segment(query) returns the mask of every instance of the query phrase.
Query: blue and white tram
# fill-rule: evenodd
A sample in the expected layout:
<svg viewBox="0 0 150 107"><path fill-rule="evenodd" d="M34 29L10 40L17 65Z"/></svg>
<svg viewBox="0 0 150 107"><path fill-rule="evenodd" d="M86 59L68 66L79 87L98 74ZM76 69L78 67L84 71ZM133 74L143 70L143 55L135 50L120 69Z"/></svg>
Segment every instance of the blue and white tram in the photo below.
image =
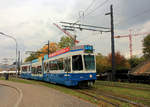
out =
<svg viewBox="0 0 150 107"><path fill-rule="evenodd" d="M42 65L42 61L40 61L37 59L32 61L31 72L31 77L29 78L36 80L43 80L43 74L42 70L43 66Z"/></svg>
<svg viewBox="0 0 150 107"><path fill-rule="evenodd" d="M21 65L21 77L26 79L30 78L31 72L31 64L33 63L29 62L27 62Z"/></svg>
<svg viewBox="0 0 150 107"><path fill-rule="evenodd" d="M83 45L81 46L77 46L70 49L71 48L66 48L56 52L49 55L45 55L43 60L39 61L37 59L32 61L31 68L31 74L27 77L29 78L37 80L41 80L53 83L63 84L67 86L87 85L93 85L96 79L96 71L95 56L93 52L93 47L88 45ZM23 72L22 70L21 76L22 78L26 77ZM21 66L24 67L24 65Z"/></svg>

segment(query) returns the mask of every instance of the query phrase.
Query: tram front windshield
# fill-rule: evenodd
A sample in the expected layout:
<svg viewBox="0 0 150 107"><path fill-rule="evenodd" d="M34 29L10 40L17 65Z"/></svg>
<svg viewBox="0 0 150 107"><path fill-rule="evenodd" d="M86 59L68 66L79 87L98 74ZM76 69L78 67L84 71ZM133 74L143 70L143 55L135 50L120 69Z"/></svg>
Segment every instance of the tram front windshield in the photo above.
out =
<svg viewBox="0 0 150 107"><path fill-rule="evenodd" d="M88 70L95 70L95 64L94 55L84 55L85 69Z"/></svg>
<svg viewBox="0 0 150 107"><path fill-rule="evenodd" d="M78 71L83 70L82 56L80 55L74 55L76 56L72 56L72 68L74 71Z"/></svg>

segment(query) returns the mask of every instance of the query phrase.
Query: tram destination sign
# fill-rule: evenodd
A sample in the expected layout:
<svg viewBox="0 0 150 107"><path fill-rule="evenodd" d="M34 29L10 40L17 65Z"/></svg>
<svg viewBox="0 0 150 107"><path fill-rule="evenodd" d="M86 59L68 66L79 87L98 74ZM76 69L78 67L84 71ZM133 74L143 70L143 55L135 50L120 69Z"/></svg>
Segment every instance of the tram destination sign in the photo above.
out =
<svg viewBox="0 0 150 107"><path fill-rule="evenodd" d="M80 46L75 46L70 49L73 50L83 49L85 53L93 53L93 46L91 45L78 45Z"/></svg>
<svg viewBox="0 0 150 107"><path fill-rule="evenodd" d="M84 52L87 53L93 53L93 46L89 45L84 45Z"/></svg>

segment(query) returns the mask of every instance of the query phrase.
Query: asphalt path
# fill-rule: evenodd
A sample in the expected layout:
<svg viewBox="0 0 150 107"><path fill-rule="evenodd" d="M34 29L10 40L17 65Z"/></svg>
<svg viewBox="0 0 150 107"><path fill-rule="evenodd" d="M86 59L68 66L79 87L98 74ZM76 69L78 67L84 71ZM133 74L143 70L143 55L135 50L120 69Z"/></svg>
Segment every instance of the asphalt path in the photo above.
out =
<svg viewBox="0 0 150 107"><path fill-rule="evenodd" d="M74 97L51 88L39 85L34 85L21 83L17 83L8 81L0 80L0 84L2 83L16 87L21 90L22 97L20 102L18 106L19 107L97 107L97 106L88 102L83 100L76 97ZM10 93L4 92L7 90L3 89L4 87L0 89L4 93L0 95L0 99L4 97L2 96L7 96L5 99L5 103L8 98L8 95ZM6 106L0 106L1 107L8 107Z"/></svg>
<svg viewBox="0 0 150 107"><path fill-rule="evenodd" d="M6 86L0 85L0 107L14 107L17 101L18 96L18 92L14 89L10 87Z"/></svg>

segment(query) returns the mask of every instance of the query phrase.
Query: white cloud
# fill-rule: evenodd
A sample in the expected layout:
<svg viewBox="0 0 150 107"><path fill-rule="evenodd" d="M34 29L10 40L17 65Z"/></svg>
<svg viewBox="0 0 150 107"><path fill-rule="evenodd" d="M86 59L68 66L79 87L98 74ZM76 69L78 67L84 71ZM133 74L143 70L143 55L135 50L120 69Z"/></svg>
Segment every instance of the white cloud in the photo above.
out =
<svg viewBox="0 0 150 107"><path fill-rule="evenodd" d="M61 6L64 1L63 0L54 2L53 0L49 1L35 1L35 0L24 2L20 2L16 0L15 2L8 4L5 1L3 5L10 5L0 10L0 26L1 32L3 32L7 34L16 38L18 42L19 46L19 49L21 49L23 53L28 50L36 50L42 47L42 45L44 45L47 40L58 41L57 39L61 38L59 37L61 36L56 36L58 31L57 29L57 32L55 26L52 25L52 21L54 22L59 20L62 19L62 20L67 19L66 16L71 13L71 9L67 9L70 8L72 5L73 7L73 1L67 2L71 5L64 4L64 8L63 6ZM5 52L5 57L10 54L6 49L13 51L15 45L13 45L13 43L15 41L13 41L10 39L8 39L13 42L11 42L6 42L1 40L1 46L0 50L2 51L3 50L4 52L0 54L1 57ZM15 57L15 53L12 52L12 53ZM5 48L8 46L10 48Z"/></svg>
<svg viewBox="0 0 150 107"><path fill-rule="evenodd" d="M79 18L79 11L84 11L91 2L92 0L86 1L88 0L68 0L66 4L66 0L23 0L25 1L17 0L6 0L0 3L0 31L12 36L16 38L19 44L19 48L22 52L22 56L27 56L23 53L28 50L36 50L42 47L48 40L52 41L57 42L59 41L61 36L66 34L64 34L52 24L53 22L66 21L75 21L78 16ZM109 10L109 6L112 2L114 5L114 9L115 21L126 18L123 13L124 11L127 12L128 8L124 6L122 10L122 1L111 1L106 4L101 8L100 8L92 14L86 17L81 21L84 23L96 25L110 27L110 17L105 15ZM103 34L87 31L83 31L81 32L77 31L77 39L80 40L80 44L93 44L96 51L106 55L111 52L111 45L110 40L111 38L110 33L103 33ZM7 57L11 55L15 57L15 44L13 40L4 38L6 39L0 39L0 52L1 50L0 57ZM136 29L140 29L137 31L133 30L134 33L136 31L137 33L142 32L150 31L150 21L146 21L148 22L133 25L128 29L124 29L118 28L120 26L115 26L115 35L124 35L129 34L129 29ZM129 53L129 42L128 38L115 39L116 51L119 51L125 55ZM142 49L142 44L141 42L144 37L141 36L133 38L133 54L135 54L134 51L138 51L140 53ZM96 1L93 7L97 6L102 2L94 0ZM89 9L89 11L91 10L93 9ZM120 25L123 26L125 25Z"/></svg>

